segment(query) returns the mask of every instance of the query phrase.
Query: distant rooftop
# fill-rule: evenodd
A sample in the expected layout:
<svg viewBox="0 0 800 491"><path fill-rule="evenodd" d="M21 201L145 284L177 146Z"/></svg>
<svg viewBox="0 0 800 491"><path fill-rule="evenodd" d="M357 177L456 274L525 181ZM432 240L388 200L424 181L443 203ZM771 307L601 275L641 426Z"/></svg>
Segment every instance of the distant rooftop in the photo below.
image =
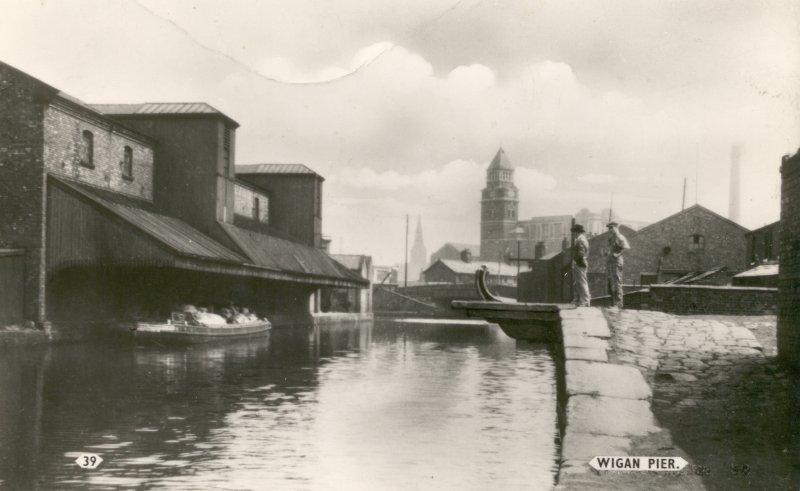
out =
<svg viewBox="0 0 800 491"><path fill-rule="evenodd" d="M517 265L511 265L506 263L477 260L469 262L458 260L440 259L436 262L440 262L452 271L458 274L473 274L483 266L487 267L490 275L509 276L517 277ZM519 268L520 272L526 272L531 269L525 264L521 264ZM433 266L432 264L428 269Z"/></svg>
<svg viewBox="0 0 800 491"><path fill-rule="evenodd" d="M238 165L236 167L236 174L296 174L319 175L306 165L299 163L262 163L260 164Z"/></svg>
<svg viewBox="0 0 800 491"><path fill-rule="evenodd" d="M109 115L194 115L201 114L216 115L221 117L238 128L239 124L227 115L208 104L203 102L169 102L155 103L149 102L147 103L123 104L91 104L90 106L101 113Z"/></svg>

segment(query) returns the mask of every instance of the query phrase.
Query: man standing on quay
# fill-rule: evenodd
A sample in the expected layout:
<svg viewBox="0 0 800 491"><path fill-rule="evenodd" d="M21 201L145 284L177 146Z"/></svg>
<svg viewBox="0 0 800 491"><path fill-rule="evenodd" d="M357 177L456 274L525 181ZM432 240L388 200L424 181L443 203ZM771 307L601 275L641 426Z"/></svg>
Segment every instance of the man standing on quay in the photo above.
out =
<svg viewBox="0 0 800 491"><path fill-rule="evenodd" d="M590 295L588 281L588 267L589 243L583 226L579 224L574 224L571 229L574 238L573 257L573 286L574 296L573 303L577 306L590 306Z"/></svg>
<svg viewBox="0 0 800 491"><path fill-rule="evenodd" d="M624 251L631 248L626 238L620 232L618 222L610 222L607 226L610 232L609 243L609 254L607 260L607 283L613 306L621 309L623 306L623 289L622 285L623 277L622 271L624 262L622 256Z"/></svg>

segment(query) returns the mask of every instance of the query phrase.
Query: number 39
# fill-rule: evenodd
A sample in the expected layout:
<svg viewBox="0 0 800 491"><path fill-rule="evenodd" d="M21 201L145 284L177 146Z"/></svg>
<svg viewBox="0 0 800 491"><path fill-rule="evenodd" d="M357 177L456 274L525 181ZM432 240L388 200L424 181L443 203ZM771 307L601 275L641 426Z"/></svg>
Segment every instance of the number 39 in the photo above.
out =
<svg viewBox="0 0 800 491"><path fill-rule="evenodd" d="M78 466L84 469L95 469L104 461L100 455L92 453L81 453L75 461Z"/></svg>

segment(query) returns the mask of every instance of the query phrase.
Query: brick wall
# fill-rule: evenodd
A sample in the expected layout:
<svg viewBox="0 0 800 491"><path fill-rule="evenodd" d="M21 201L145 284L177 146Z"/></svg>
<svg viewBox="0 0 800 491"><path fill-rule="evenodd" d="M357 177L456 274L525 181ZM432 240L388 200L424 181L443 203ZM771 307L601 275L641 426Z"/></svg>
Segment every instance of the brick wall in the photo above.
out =
<svg viewBox="0 0 800 491"><path fill-rule="evenodd" d="M631 294L639 304L631 307L641 308L679 314L752 315L776 314L778 309L778 292L777 288L685 285L651 285L649 294L639 298L638 294ZM628 300L626 295L626 305Z"/></svg>
<svg viewBox="0 0 800 491"><path fill-rule="evenodd" d="M269 214L269 199L267 195L263 193L259 193L242 185L235 184L234 211L236 218L240 217L244 218L246 222L253 222L252 225L267 225ZM259 202L258 217L254 216L254 200L257 196ZM267 231L266 226L263 231Z"/></svg>
<svg viewBox="0 0 800 491"><path fill-rule="evenodd" d="M782 178L781 195L781 242L779 280L779 310L777 336L778 354L780 359L791 366L800 368L800 151L792 157L784 157L781 169Z"/></svg>
<svg viewBox="0 0 800 491"><path fill-rule="evenodd" d="M150 145L119 132L108 122L75 113L71 113L69 109L51 105L44 110L44 161L46 169L53 174L65 176L107 189L149 200L153 198L153 149ZM81 165L82 134L85 130L93 133L94 169ZM131 147L133 159L132 180L123 176L124 147Z"/></svg>
<svg viewBox="0 0 800 491"><path fill-rule="evenodd" d="M642 272L655 273L659 268L659 258L661 258L661 270L690 271L705 271L726 265L731 272L740 272L747 269L746 254L747 243L745 236L747 230L724 218L700 206L696 205L683 211L645 228L628 239L632 249L625 254L624 283L639 284ZM694 247L692 234L702 235L703 247ZM669 254L663 255L664 247L669 247Z"/></svg>
<svg viewBox="0 0 800 491"><path fill-rule="evenodd" d="M747 260L748 264L758 264L766 260L777 260L780 255L780 249L781 245L780 238L780 221L765 226L746 234L747 240Z"/></svg>
<svg viewBox="0 0 800 491"><path fill-rule="evenodd" d="M45 182L42 159L43 145L43 130L42 119L46 99L52 96L53 91L39 82L7 65L0 63L0 248L16 248L25 250L24 313L26 319L40 321L44 320L44 283L44 210Z"/></svg>
<svg viewBox="0 0 800 491"><path fill-rule="evenodd" d="M282 237L314 247L319 247L321 243L321 217L318 213L317 199L321 199L322 187L322 179L316 175L268 174L238 174L237 178L257 188L263 189L268 193L270 200L270 210L269 215L270 233Z"/></svg>

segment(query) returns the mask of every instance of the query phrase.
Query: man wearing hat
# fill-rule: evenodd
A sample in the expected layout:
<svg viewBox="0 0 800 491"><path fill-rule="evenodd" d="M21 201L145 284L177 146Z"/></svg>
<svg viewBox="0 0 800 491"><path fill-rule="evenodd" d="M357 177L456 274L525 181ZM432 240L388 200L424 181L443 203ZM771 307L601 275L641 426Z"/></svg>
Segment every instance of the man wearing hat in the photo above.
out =
<svg viewBox="0 0 800 491"><path fill-rule="evenodd" d="M623 276L623 252L631 248L627 240L620 232L618 223L613 221L607 224L610 233L609 240L609 254L607 258L607 281L608 289L613 305L619 308L623 308L623 290L622 286Z"/></svg>
<svg viewBox="0 0 800 491"><path fill-rule="evenodd" d="M583 226L579 224L574 224L571 229L574 238L573 257L573 262L572 266L573 272L573 303L577 306L590 306L590 296L588 280L588 267L589 243Z"/></svg>

